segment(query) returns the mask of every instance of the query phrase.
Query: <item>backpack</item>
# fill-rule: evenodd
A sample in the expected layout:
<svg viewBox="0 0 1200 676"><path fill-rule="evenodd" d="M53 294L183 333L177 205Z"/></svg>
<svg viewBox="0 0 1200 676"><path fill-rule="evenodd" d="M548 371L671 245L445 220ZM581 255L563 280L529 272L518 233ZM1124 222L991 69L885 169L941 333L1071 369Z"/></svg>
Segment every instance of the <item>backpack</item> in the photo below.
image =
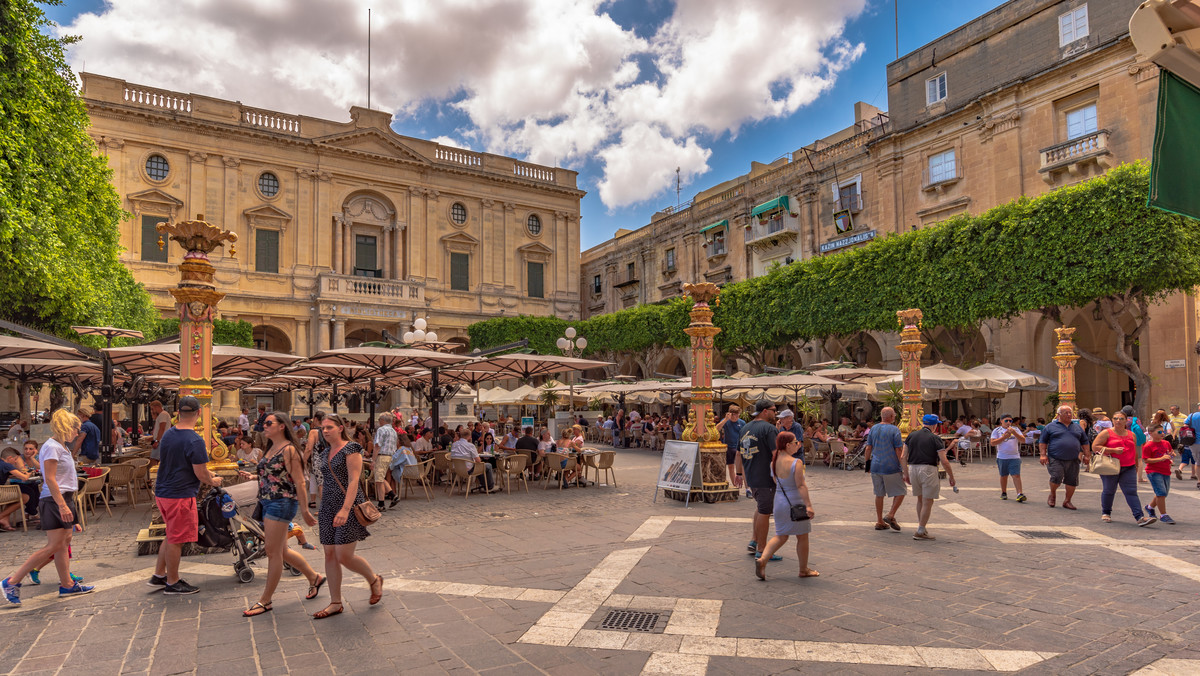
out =
<svg viewBox="0 0 1200 676"><path fill-rule="evenodd" d="M1196 432L1192 424L1193 415L1188 416L1184 423L1180 428L1176 436L1178 443L1182 446L1193 446L1196 442Z"/></svg>

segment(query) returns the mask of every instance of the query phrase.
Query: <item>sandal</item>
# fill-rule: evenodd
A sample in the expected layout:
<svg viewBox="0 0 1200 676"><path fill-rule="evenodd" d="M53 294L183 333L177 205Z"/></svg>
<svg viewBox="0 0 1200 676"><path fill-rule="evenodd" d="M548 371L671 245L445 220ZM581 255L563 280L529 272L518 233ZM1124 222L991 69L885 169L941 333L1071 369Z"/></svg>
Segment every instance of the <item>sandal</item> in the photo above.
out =
<svg viewBox="0 0 1200 676"><path fill-rule="evenodd" d="M310 584L308 593L305 598L307 600L313 600L319 593L319 591L326 581L326 576L318 574L316 583Z"/></svg>
<svg viewBox="0 0 1200 676"><path fill-rule="evenodd" d="M1102 514L1101 519L1101 521L1107 523L1111 523L1112 520L1110 515L1106 514Z"/></svg>
<svg viewBox="0 0 1200 676"><path fill-rule="evenodd" d="M330 602L330 604L324 609L312 615L313 619L324 619L341 613L345 610L342 602ZM335 606L337 606L337 610L330 610Z"/></svg>
<svg viewBox="0 0 1200 676"><path fill-rule="evenodd" d="M383 575L376 575L375 580L369 585L372 593L369 599L369 604L372 605L378 604L381 599L383 594ZM379 591L375 593L375 587L377 583L379 586Z"/></svg>
<svg viewBox="0 0 1200 676"><path fill-rule="evenodd" d="M799 573L799 577L803 578L814 577L819 577L820 573L815 569L805 568Z"/></svg>
<svg viewBox="0 0 1200 676"><path fill-rule="evenodd" d="M766 581L765 570L765 566L767 562L759 558L755 560L755 573L757 578L761 581Z"/></svg>
<svg viewBox="0 0 1200 676"><path fill-rule="evenodd" d="M257 602L244 612L243 613L243 617L252 617L272 611L272 606L271 602L264 604L261 602Z"/></svg>

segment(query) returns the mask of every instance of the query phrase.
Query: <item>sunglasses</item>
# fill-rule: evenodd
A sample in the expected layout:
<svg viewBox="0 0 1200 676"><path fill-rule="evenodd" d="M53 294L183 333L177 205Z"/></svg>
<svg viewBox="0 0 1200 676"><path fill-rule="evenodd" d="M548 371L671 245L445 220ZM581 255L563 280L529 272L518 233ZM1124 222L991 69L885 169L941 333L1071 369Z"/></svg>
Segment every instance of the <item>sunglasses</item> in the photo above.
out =
<svg viewBox="0 0 1200 676"><path fill-rule="evenodd" d="M272 426L276 424L276 422L268 419L269 420L265 420L263 424L264 428Z"/></svg>

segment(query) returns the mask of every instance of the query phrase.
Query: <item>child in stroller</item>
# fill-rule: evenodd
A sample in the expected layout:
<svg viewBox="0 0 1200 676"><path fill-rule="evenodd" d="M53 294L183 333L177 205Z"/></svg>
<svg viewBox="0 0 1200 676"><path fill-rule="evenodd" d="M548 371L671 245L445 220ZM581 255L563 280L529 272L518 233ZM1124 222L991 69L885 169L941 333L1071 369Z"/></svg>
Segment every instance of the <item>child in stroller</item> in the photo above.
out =
<svg viewBox="0 0 1200 676"><path fill-rule="evenodd" d="M254 579L255 572L251 565L253 561L265 556L265 536L260 522L254 518L254 511L258 504L256 482L247 482L224 489L215 486L199 503L199 544L206 547L229 548L234 555L234 572L240 582L247 583ZM285 568L293 577L301 575L301 571L285 563Z"/></svg>

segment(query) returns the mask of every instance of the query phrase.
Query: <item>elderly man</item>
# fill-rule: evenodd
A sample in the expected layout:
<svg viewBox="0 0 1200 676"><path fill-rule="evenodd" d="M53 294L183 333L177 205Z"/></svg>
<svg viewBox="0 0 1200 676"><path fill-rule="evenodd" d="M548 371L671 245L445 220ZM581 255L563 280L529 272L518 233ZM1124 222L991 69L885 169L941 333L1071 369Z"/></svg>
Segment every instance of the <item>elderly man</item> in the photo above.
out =
<svg viewBox="0 0 1200 676"><path fill-rule="evenodd" d="M468 440L469 434L465 431L461 433L455 432L456 439L451 446L450 458L465 460L468 472L472 470L475 462L481 460L476 447ZM489 493L495 492L500 489L494 485L493 469L490 464L486 464L484 489Z"/></svg>
<svg viewBox="0 0 1200 676"><path fill-rule="evenodd" d="M1083 429L1072 420L1073 412L1069 405L1062 405L1057 410L1056 418L1043 428L1039 441L1040 463L1048 467L1050 491L1047 503L1052 508L1056 506L1057 488L1065 482L1066 486L1063 508L1070 510L1076 509L1071 501L1078 483L1080 465L1085 456L1090 456L1090 450Z"/></svg>
<svg viewBox="0 0 1200 676"><path fill-rule="evenodd" d="M394 500L395 494L388 492L388 476L390 472L390 467L398 445L398 436L392 425L394 419L392 413L384 412L378 416L378 427L375 432L373 448L374 454L372 471L375 488L378 510L385 511L384 499L390 495Z"/></svg>
<svg viewBox="0 0 1200 676"><path fill-rule="evenodd" d="M890 528L896 531L902 530L894 517L907 493L904 482L907 477L904 454L904 443L899 430L895 425L895 410L890 407L884 407L881 411L881 422L872 427L864 443L865 458L872 479L877 517L876 530L885 530ZM892 497L892 504L886 518L883 513L885 497Z"/></svg>
<svg viewBox="0 0 1200 676"><path fill-rule="evenodd" d="M940 496L940 479L938 475L938 464L946 470L951 488L956 485L951 464L948 459L944 442L934 431L934 426L939 423L938 415L928 414L922 418L923 426L910 434L905 442L907 467L903 477L911 483L913 494L917 501L918 526L913 540L936 540L934 536L928 534L926 527L932 511L933 502Z"/></svg>

